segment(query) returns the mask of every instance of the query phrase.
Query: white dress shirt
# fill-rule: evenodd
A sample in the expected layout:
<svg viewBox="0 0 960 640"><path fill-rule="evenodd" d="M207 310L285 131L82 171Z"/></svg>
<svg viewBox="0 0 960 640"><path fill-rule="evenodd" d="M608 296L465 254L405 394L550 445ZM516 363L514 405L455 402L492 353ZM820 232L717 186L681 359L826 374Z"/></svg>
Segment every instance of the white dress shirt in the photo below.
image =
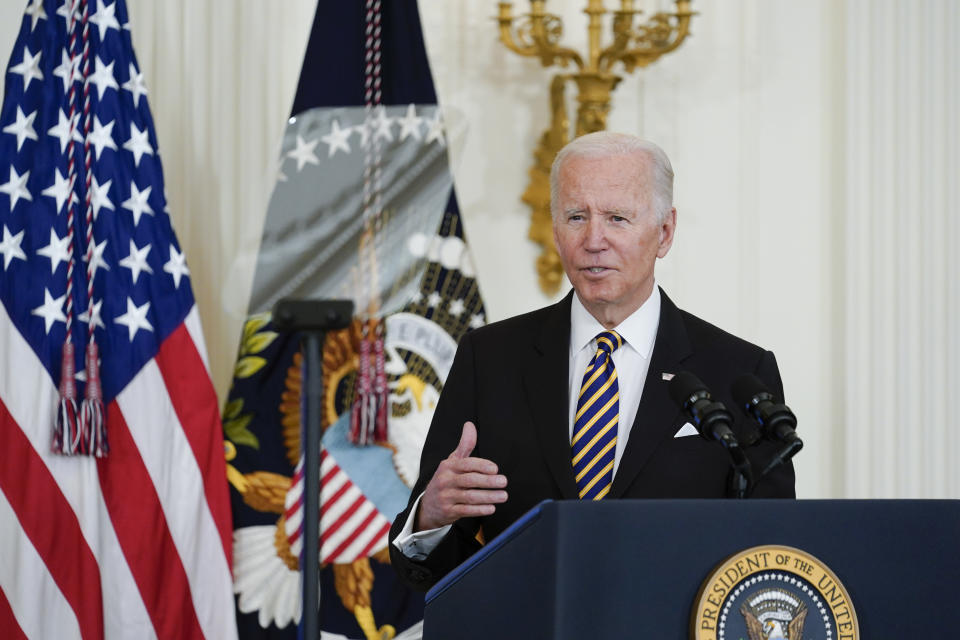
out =
<svg viewBox="0 0 960 640"><path fill-rule="evenodd" d="M619 405L620 419L618 423L614 467L615 475L636 416L650 361L659 322L661 299L659 288L655 284L653 292L643 305L613 329L623 338L624 344L612 354L619 390ZM602 324L587 311L575 294L571 306L571 326L569 380L569 439L572 441L577 404L584 373L597 351L596 336L607 330Z"/></svg>
<svg viewBox="0 0 960 640"><path fill-rule="evenodd" d="M635 419L648 370L659 323L661 300L659 289L654 282L653 292L641 307L613 329L623 338L624 344L611 355L618 375L620 420L618 426L614 466L614 478ZM582 304L575 293L571 306L571 327L569 351L569 391L568 438L572 440L577 401L584 374L597 349L596 336L607 330ZM393 543L405 556L414 560L424 560L440 542L452 525L416 532L412 529L422 495L415 502L405 525Z"/></svg>

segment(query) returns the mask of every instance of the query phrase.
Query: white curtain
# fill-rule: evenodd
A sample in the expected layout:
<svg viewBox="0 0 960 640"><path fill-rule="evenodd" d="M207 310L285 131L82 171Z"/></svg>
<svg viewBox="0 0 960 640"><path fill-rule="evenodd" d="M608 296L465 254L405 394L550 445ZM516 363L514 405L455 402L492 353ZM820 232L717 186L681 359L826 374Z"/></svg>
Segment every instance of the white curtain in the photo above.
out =
<svg viewBox="0 0 960 640"><path fill-rule="evenodd" d="M128 0L130 24L139 64L145 75L164 168L169 206L175 229L186 253L210 355L213 380L222 399L229 387L241 327L247 307L252 270L267 202L274 182L281 134L288 118L316 5L315 1L260 2L253 0L164 1Z"/></svg>
<svg viewBox="0 0 960 640"><path fill-rule="evenodd" d="M860 0L849 5L845 47L844 136L839 140L844 152L843 198L837 219L844 237L840 267L844 280L836 286L844 302L843 367L836 379L842 394L844 468L842 489L846 494L871 497L960 497L960 435L956 427L956 404L960 396L960 275L960 48L956 36L960 21L960 5L955 1L897 2L876 3Z"/></svg>

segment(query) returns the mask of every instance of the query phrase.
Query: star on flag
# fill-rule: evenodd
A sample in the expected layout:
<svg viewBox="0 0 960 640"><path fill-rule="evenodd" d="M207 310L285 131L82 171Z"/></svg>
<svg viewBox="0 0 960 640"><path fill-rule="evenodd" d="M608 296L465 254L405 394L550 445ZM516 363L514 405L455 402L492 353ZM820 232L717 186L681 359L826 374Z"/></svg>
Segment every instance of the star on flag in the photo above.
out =
<svg viewBox="0 0 960 640"><path fill-rule="evenodd" d="M51 294L49 289L44 288L44 303L40 306L33 309L31 313L42 318L44 322L45 332L48 335L55 322L66 322L66 317L63 311L63 304L66 298L66 294L55 298Z"/></svg>
<svg viewBox="0 0 960 640"><path fill-rule="evenodd" d="M319 160L314 151L319 141L313 140L308 142L298 135L297 137L296 148L288 153L288 156L296 160L297 164L297 172L301 171L306 164L319 165Z"/></svg>
<svg viewBox="0 0 960 640"><path fill-rule="evenodd" d="M15 122L4 127L2 131L16 136L17 142L17 150L20 150L25 140L29 139L34 141L38 139L37 134L33 127L33 123L37 115L37 111L33 111L29 115L25 115L20 107L21 106L17 106Z"/></svg>
<svg viewBox="0 0 960 640"><path fill-rule="evenodd" d="M15 259L26 260L26 256L21 247L24 231L22 230L13 235L5 224L2 228L2 240L0 240L0 253L3 257L3 266L4 270L8 269L12 260Z"/></svg>
<svg viewBox="0 0 960 640"><path fill-rule="evenodd" d="M95 56L95 71L87 80L88 83L96 84L98 97L102 101L105 92L109 89L119 90L119 86L117 83L113 73L114 61L107 64L102 61L99 56Z"/></svg>
<svg viewBox="0 0 960 640"><path fill-rule="evenodd" d="M350 153L350 148L348 140L352 132L352 128L341 129L339 121L335 119L332 123L330 132L320 138L328 147L328 157L332 157L339 149L348 154Z"/></svg>
<svg viewBox="0 0 960 640"><path fill-rule="evenodd" d="M114 321L118 324L126 326L128 330L129 341L132 342L138 331L142 329L151 332L154 330L152 325L146 317L150 308L150 301L146 302L142 305L136 305L130 297L127 297L127 309L125 313L115 318Z"/></svg>

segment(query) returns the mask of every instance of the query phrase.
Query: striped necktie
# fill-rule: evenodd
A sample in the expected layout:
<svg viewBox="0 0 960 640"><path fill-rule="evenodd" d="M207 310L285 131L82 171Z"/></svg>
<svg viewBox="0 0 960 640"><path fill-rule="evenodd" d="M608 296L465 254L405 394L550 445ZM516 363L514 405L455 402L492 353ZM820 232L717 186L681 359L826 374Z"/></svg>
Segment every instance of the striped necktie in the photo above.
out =
<svg viewBox="0 0 960 640"><path fill-rule="evenodd" d="M607 495L612 484L619 413L619 387L611 353L624 344L622 337L614 331L604 331L596 337L597 350L584 375L577 404L572 441L572 462L580 499L600 500Z"/></svg>

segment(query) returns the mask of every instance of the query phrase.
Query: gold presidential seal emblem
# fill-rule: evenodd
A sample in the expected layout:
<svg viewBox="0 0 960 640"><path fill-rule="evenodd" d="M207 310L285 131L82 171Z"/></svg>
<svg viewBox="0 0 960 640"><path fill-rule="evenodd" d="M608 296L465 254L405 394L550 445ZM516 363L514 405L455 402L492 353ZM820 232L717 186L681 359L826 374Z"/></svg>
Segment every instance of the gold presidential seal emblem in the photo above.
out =
<svg viewBox="0 0 960 640"><path fill-rule="evenodd" d="M834 573L817 558L801 550L787 546L766 545L750 548L733 555L712 572L703 584L697 597L691 623L691 639L696 640L859 640L859 630L855 610L846 590Z"/></svg>

